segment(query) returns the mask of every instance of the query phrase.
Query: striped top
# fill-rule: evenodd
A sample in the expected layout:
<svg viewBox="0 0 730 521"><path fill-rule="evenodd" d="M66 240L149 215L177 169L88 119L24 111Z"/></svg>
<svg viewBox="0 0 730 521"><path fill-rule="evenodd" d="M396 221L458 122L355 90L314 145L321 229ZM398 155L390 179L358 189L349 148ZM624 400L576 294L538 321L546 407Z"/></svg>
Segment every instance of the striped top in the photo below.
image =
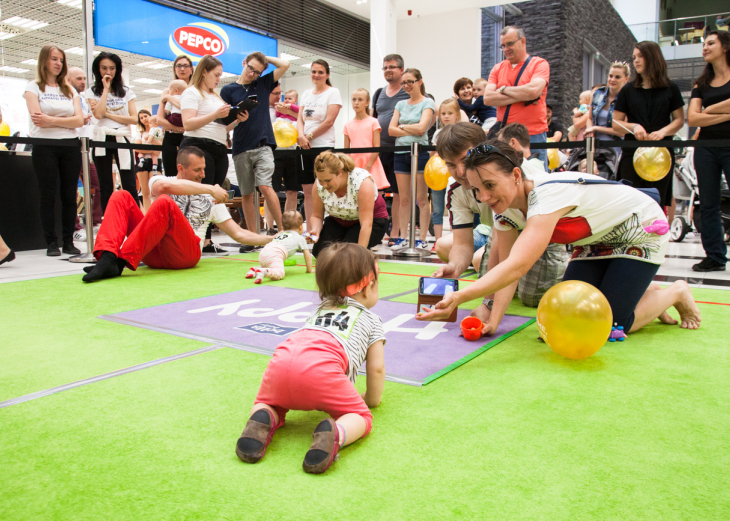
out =
<svg viewBox="0 0 730 521"><path fill-rule="evenodd" d="M325 307L326 302L322 303L307 320L306 325L301 329L324 331L328 332L338 340L346 352L348 359L347 376L354 385L360 367L366 359L368 350L371 345L380 340L386 341L381 318L352 298L347 298L346 304L333 308L329 306Z"/></svg>

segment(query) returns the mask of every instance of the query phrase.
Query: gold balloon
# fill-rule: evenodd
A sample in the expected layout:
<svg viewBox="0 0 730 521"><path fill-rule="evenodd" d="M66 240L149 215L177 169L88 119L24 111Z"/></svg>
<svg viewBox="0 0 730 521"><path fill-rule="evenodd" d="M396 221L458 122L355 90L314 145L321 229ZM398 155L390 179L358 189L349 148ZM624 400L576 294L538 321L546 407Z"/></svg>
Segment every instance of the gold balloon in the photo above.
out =
<svg viewBox="0 0 730 521"><path fill-rule="evenodd" d="M633 158L633 163L635 171L642 179L652 182L658 181L664 178L670 172L672 160L668 148L644 147L636 149Z"/></svg>
<svg viewBox="0 0 730 521"><path fill-rule="evenodd" d="M424 170L424 178L428 187L436 191L445 189L448 184L449 174L448 169L445 163L438 155L434 155L427 163Z"/></svg>
<svg viewBox="0 0 730 521"><path fill-rule="evenodd" d="M554 170L560 166L560 161L557 149L548 149L548 154L549 170Z"/></svg>
<svg viewBox="0 0 730 521"><path fill-rule="evenodd" d="M10 134L10 129L9 125L5 122L1 122L0 125L0 136L9 136Z"/></svg>
<svg viewBox="0 0 730 521"><path fill-rule="evenodd" d="M567 358L577 360L587 358L599 350L607 341L611 331L613 319L609 302L597 288L585 282L572 280L559 283L547 291L540 301L537 311L537 322L541 337L553 351Z"/></svg>
<svg viewBox="0 0 730 521"><path fill-rule="evenodd" d="M279 120L274 123L273 128L276 142L278 147L286 148L296 144L298 136L297 131L293 124L287 122L282 120Z"/></svg>

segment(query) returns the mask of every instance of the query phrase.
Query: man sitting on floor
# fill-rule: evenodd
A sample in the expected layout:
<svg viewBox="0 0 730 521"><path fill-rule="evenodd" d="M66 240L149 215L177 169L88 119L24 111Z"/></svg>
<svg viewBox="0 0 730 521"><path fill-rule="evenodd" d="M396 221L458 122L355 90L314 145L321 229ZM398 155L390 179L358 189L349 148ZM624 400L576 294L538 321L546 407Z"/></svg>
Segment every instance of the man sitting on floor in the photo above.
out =
<svg viewBox="0 0 730 521"><path fill-rule="evenodd" d="M177 177L155 176L150 179L150 195L153 202L146 214L142 212L130 194L125 190L116 191L110 199L95 244L94 256L99 260L95 266L86 268L87 273L83 278L84 283L119 276L125 266L135 271L142 261L151 268L168 269L186 269L194 267L200 260L203 242L208 225L212 222L233 239L242 244L263 245L271 241L273 237L262 236L240 228L231 218L225 204L229 194L218 185L208 185L200 183L205 176L205 164L204 153L198 147L191 146L179 149L177 156Z"/></svg>

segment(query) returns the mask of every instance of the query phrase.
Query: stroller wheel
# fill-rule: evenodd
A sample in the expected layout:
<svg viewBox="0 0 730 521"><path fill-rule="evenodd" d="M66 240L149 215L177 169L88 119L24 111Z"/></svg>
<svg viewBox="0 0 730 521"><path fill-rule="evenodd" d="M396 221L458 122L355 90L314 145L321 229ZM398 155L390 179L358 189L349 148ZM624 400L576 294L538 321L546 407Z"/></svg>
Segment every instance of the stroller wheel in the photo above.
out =
<svg viewBox="0 0 730 521"><path fill-rule="evenodd" d="M671 239L675 242L682 242L686 235L691 229L684 216L676 216L672 222L670 229L670 233Z"/></svg>

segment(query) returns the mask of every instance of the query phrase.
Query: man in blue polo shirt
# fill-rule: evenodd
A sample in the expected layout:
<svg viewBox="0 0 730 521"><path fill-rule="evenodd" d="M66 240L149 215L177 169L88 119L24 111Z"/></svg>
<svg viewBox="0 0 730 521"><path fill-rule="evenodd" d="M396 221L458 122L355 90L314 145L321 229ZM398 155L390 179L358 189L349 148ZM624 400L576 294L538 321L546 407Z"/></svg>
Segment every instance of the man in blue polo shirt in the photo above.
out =
<svg viewBox="0 0 730 521"><path fill-rule="evenodd" d="M258 105L250 111L248 119L236 127L233 134L233 144L232 151L234 164L242 196L242 208L249 229L255 229L255 223L259 214L253 203L254 190L258 187L278 227L279 231L283 230L281 222L281 212L278 197L271 186L274 169L273 151L276 145L269 113L269 96L291 64L287 61L267 56L260 52L255 52L248 55L243 62L243 70L237 82L224 86L220 94L224 101L233 107L255 94ZM270 63L276 67L272 72L262 75Z"/></svg>

